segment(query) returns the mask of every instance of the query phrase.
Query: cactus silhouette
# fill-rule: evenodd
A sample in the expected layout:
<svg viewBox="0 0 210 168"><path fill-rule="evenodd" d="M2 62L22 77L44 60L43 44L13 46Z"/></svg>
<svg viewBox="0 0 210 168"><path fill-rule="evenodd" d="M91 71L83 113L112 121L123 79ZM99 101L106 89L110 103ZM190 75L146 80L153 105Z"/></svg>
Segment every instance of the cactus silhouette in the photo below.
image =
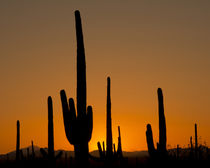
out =
<svg viewBox="0 0 210 168"><path fill-rule="evenodd" d="M117 154L121 159L123 157L122 150L121 139L120 126L118 126L118 135L119 133L118 140L118 145Z"/></svg>
<svg viewBox="0 0 210 168"><path fill-rule="evenodd" d="M53 159L54 157L54 137L53 122L53 108L52 99L49 95L48 100L48 154L49 158Z"/></svg>
<svg viewBox="0 0 210 168"><path fill-rule="evenodd" d="M110 77L107 77L107 96L106 111L107 111L106 116L106 153L104 150L102 153L102 150L100 142L97 143L100 157L103 159L106 158L108 160L110 160L112 158L113 154L113 148L114 146L112 140L112 129L111 112L111 102L110 85ZM104 141L103 144L103 148L105 148L104 145Z"/></svg>
<svg viewBox="0 0 210 168"><path fill-rule="evenodd" d="M197 126L196 122L194 126L195 128L195 159L198 159L198 141L197 130Z"/></svg>
<svg viewBox="0 0 210 168"><path fill-rule="evenodd" d="M33 141L31 141L32 154L32 159L36 158L35 157L35 153L34 148Z"/></svg>
<svg viewBox="0 0 210 168"><path fill-rule="evenodd" d="M118 140L118 147L116 152L116 147L112 140L112 126L111 109L111 81L110 77L107 77L107 104L106 125L106 139L107 147L106 145L106 150L105 152L104 141L103 144L103 151L100 142L97 143L100 158L103 160L105 159L108 164L109 164L117 158L121 158L123 157L122 153L121 138L120 132L120 128L118 125L118 131L119 135Z"/></svg>
<svg viewBox="0 0 210 168"><path fill-rule="evenodd" d="M18 119L17 121L17 133L16 146L16 161L19 161L20 159L20 123Z"/></svg>
<svg viewBox="0 0 210 168"><path fill-rule="evenodd" d="M113 149L112 134L112 126L111 111L111 101L110 86L110 77L108 77L107 80L107 116L106 123L107 121L106 126L107 126L106 133L106 140L107 146L106 144L107 149L106 151L106 155L109 159L109 157L111 158L113 154Z"/></svg>
<svg viewBox="0 0 210 168"><path fill-rule="evenodd" d="M161 88L158 88L157 92L158 94L159 117L159 143L157 143L157 149L155 149L153 139L152 129L150 124L147 124L146 138L147 140L148 151L151 157L157 156L157 155L161 157L165 157L167 155L166 144L167 139L166 138L166 124L165 120L164 109L163 96Z"/></svg>
<svg viewBox="0 0 210 168"><path fill-rule="evenodd" d="M76 29L77 45L77 116L73 98L70 98L68 102L67 99L64 89L60 91L63 112L63 116L66 136L70 144L74 145L75 158L78 164L84 164L88 163L89 150L88 143L90 140L92 135L93 121L92 107L90 106L86 107L86 73L85 52L83 38L82 27L80 14L79 10L75 11Z"/></svg>
<svg viewBox="0 0 210 168"><path fill-rule="evenodd" d="M54 143L54 138L53 121L53 104L51 96L49 96L48 99L48 152L47 152L42 148L40 148L40 151L44 157L48 157L49 161L53 161L58 158L62 155L62 151L61 150L55 158ZM33 140L32 143L33 145Z"/></svg>
<svg viewBox="0 0 210 168"><path fill-rule="evenodd" d="M99 151L99 155L101 159L104 159L105 157L104 149L103 151L100 143L101 142L97 142L98 149Z"/></svg>

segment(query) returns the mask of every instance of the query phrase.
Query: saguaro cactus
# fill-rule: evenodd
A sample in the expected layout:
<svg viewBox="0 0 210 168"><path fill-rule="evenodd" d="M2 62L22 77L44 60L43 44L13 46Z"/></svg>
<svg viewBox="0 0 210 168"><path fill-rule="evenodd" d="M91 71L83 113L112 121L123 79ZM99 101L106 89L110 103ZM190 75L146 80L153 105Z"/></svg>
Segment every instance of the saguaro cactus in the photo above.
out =
<svg viewBox="0 0 210 168"><path fill-rule="evenodd" d="M106 127L107 125L106 136L106 140L107 146L106 144L107 149L106 154L108 158L111 157L112 157L113 153L113 149L112 134L112 126L111 111L111 102L110 87L110 77L108 77L107 80L107 118L106 123L107 121Z"/></svg>
<svg viewBox="0 0 210 168"><path fill-rule="evenodd" d="M197 124L195 122L195 159L199 158L198 157L198 139L197 136L198 138L197 133Z"/></svg>
<svg viewBox="0 0 210 168"><path fill-rule="evenodd" d="M92 112L92 107L88 106L86 110L86 73L85 52L83 38L82 27L80 15L80 11L75 11L76 26L77 48L77 116L73 98L70 98L68 102L67 99L64 89L60 91L62 105L65 130L66 136L70 144L74 145L75 157L77 161L77 163L82 164L80 163L84 164L88 162L88 156L89 152L88 143L90 141L92 134L93 121Z"/></svg>
<svg viewBox="0 0 210 168"><path fill-rule="evenodd" d="M16 161L19 161L20 159L20 123L18 119L17 121L17 133L16 146Z"/></svg>
<svg viewBox="0 0 210 168"><path fill-rule="evenodd" d="M53 122L53 108L52 99L49 95L48 100L48 155L50 159L53 159L54 157L54 137Z"/></svg>
<svg viewBox="0 0 210 168"><path fill-rule="evenodd" d="M118 135L119 133L118 140L118 145L117 154L121 159L123 157L122 150L121 139L120 126L118 126Z"/></svg>
<svg viewBox="0 0 210 168"><path fill-rule="evenodd" d="M165 153L166 151L166 140L167 142L166 133L166 124L165 120L164 109L163 96L161 88L158 88L158 98L159 102L158 100L159 104L159 148L161 153Z"/></svg>
<svg viewBox="0 0 210 168"><path fill-rule="evenodd" d="M165 157L167 153L166 146L166 140L167 142L166 135L166 124L165 120L164 109L163 96L161 88L158 88L158 92L159 112L159 143L157 143L157 150L155 149L153 139L152 129L150 124L147 125L146 137L147 141L148 151L151 157L155 156L155 154L157 154L162 157Z"/></svg>
<svg viewBox="0 0 210 168"><path fill-rule="evenodd" d="M62 155L62 154L61 150L55 158L54 143L54 138L53 121L53 104L51 96L49 96L48 99L48 153L42 148L41 147L40 152L44 155L42 156L48 157L49 161L53 161L58 158ZM32 142L32 147L33 145L33 140Z"/></svg>
<svg viewBox="0 0 210 168"><path fill-rule="evenodd" d="M120 128L118 125L118 131L119 135L118 140L118 147L116 152L116 147L114 143L113 145L112 134L112 126L111 109L111 81L110 77L107 77L107 104L106 111L107 109L106 118L106 143L107 143L106 147L106 151L105 152L104 141L103 144L103 152L102 150L100 142L97 143L99 152L100 158L105 159L108 164L112 164L113 161L117 158L121 158L123 157L122 153L121 138L120 132Z"/></svg>

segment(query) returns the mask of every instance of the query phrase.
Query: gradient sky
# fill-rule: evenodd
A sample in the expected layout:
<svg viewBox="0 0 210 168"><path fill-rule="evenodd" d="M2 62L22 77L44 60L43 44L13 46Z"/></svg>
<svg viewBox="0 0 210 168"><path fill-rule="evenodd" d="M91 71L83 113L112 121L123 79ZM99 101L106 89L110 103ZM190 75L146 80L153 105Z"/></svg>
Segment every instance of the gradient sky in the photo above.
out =
<svg viewBox="0 0 210 168"><path fill-rule="evenodd" d="M1 80L0 95L0 153L6 153L15 149L16 141L16 120L20 119L21 137L21 147L29 146L31 141L34 140L34 144L43 147L47 147L47 97L52 95L54 106L54 123L55 149L73 150L73 146L69 144L65 136L59 91L65 89L68 97L76 98L76 40L74 20L74 10L79 9L81 13L86 52L87 74L87 98L88 104L93 106L94 127L91 141L89 145L91 150L97 149L97 141L105 141L106 103L106 77L111 76L111 87L113 134L113 140L117 144L117 126L121 125L122 143L123 150L130 151L147 149L145 133L147 122L152 124L155 142L158 142L158 111L157 88L161 86L164 95L168 142L169 147L174 147L178 144L182 147L189 145L189 137L194 135L194 123L198 124L199 143L210 143L210 103L210 9L209 11L210 1L206 0L131 0L108 0L104 1L90 0L56 0L15 0L0 0L0 76Z"/></svg>

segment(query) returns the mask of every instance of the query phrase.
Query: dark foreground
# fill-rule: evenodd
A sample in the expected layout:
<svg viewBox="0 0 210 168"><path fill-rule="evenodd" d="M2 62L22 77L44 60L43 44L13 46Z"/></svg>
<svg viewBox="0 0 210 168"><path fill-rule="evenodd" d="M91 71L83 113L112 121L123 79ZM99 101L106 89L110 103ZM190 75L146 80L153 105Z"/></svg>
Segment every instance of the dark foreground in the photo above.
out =
<svg viewBox="0 0 210 168"><path fill-rule="evenodd" d="M105 161L90 159L89 161L89 165L84 165L81 167L100 168L110 167L123 168L135 168L154 167L190 167L210 167L210 158L203 159L197 160L186 158L181 159L183 158L176 159L178 158L172 158L165 160L154 160L147 157L146 158L130 157L128 158L124 158L121 160L114 161L110 163ZM35 168L53 167L58 168L69 168L80 167L82 166L76 166L76 164L74 158L65 159L61 159L51 162L53 161L50 162L41 158L37 158L37 159L32 160L12 161L6 160L8 161L0 161L0 168L26 167Z"/></svg>

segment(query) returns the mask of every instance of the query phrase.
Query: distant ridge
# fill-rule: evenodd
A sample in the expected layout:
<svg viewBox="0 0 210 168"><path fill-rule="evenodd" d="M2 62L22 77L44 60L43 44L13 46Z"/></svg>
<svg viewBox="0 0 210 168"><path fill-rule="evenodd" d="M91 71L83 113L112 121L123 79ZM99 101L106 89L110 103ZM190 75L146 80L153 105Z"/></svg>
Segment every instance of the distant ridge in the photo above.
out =
<svg viewBox="0 0 210 168"><path fill-rule="evenodd" d="M126 157L147 157L149 156L147 151L135 151L131 152L123 151L123 155ZM0 154L0 160L7 160L7 156L9 160L15 160L16 155L16 151L14 151L16 150L12 151L6 154ZM58 152L63 151L63 153L67 153L67 156L70 157L74 157L74 151L68 151L60 149L61 150L55 150L56 155ZM36 146L34 146L35 155L37 158L42 157L42 154L40 152L40 147ZM24 157L26 158L27 156L27 148L29 148L29 152L30 156L31 154L32 149L30 145L29 147L21 148L21 149L23 152ZM99 153L98 150L93 150L95 151L91 151L90 153L92 156L99 157ZM63 154L62 157L63 159L65 156L65 154ZM48 148L43 148L46 149Z"/></svg>
<svg viewBox="0 0 210 168"><path fill-rule="evenodd" d="M144 151L144 150L142 151L133 151L131 152L123 151L123 156L125 157L129 157L142 158L149 157L148 151ZM6 154L0 154L0 161L3 160L7 160L7 156L9 160L15 160L16 155L16 151L15 150ZM68 151L60 149L55 151L56 154L61 151L63 151L64 155L63 153L62 158L66 157L65 156L65 152L67 155L67 157L74 157L74 151ZM190 149L188 148L183 148L181 149L180 150L180 156L188 156L190 151ZM40 147L36 146L34 146L34 147L36 158L38 158L42 157L41 153L40 152ZM23 153L24 157L27 158L27 148L29 148L29 153L31 156L31 146L23 148L20 149L24 152ZM93 150L95 151L91 151L90 153L92 156L99 157L99 153L98 150ZM174 149L170 149L168 150L171 155L175 154L177 149L175 147ZM47 149L46 147L45 149Z"/></svg>

